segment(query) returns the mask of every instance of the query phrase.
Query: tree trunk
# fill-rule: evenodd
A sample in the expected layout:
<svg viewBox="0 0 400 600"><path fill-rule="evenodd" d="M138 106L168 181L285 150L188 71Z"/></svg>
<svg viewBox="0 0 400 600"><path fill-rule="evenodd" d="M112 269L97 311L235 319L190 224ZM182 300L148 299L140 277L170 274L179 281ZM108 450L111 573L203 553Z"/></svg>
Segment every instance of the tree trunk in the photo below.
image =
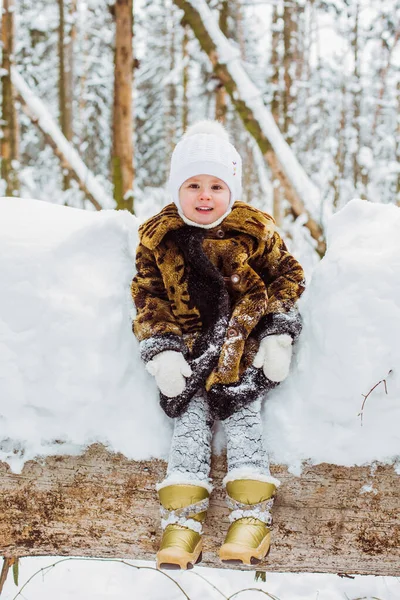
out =
<svg viewBox="0 0 400 600"><path fill-rule="evenodd" d="M278 23L280 16L279 6L275 4L272 9L271 28L271 76L270 80L272 93L271 108L271 113L278 127L280 124L281 103L280 82L279 72L280 66L280 58L279 54L280 34ZM284 196L284 191L278 179L273 182L273 216L278 226L281 226L283 217L282 204Z"/></svg>
<svg viewBox="0 0 400 600"><path fill-rule="evenodd" d="M360 125L361 105L361 84L360 77L359 52L359 0L357 0L355 7L354 24L352 31L351 44L353 51L354 62L353 81L352 87L353 89L353 126L355 133L355 149L353 155L353 184L356 191L359 191L360 197L365 199L365 190L363 189L359 190L359 185L361 182L361 167L359 161L359 154L361 147L361 129Z"/></svg>
<svg viewBox="0 0 400 600"><path fill-rule="evenodd" d="M245 127L256 140L273 175L279 179L285 191L285 195L292 207L293 213L297 216L306 213L307 219L305 226L309 229L312 236L316 241L316 250L322 256L325 252L326 247L321 227L305 208L305 202L309 202L315 205L319 204L318 192L307 176L304 171L276 128L272 116L262 101L260 92L248 78L238 58L232 58L225 64L219 59L217 46L207 28L212 27L216 36L213 17L204 2L196 2L196 7L193 0L174 0L175 4L185 12L185 19L191 26L202 48L207 54L213 66L214 72L226 88L235 107ZM226 51L233 51L222 32L218 28L218 38ZM239 87L249 80L245 95L241 95ZM207 20L207 27L202 19L202 14ZM279 161L277 153L282 157Z"/></svg>
<svg viewBox="0 0 400 600"><path fill-rule="evenodd" d="M400 164L400 119L397 119L397 123L396 132L397 133L396 140L397 138L396 145L396 154L397 164ZM396 194L395 199L398 206L400 207L400 170L397 175L396 182ZM398 114L400 114L400 80L397 83L397 106Z"/></svg>
<svg viewBox="0 0 400 600"><path fill-rule="evenodd" d="M2 90L1 123L0 149L1 167L1 178L6 182L6 196L18 195L19 185L17 173L13 162L18 160L19 151L18 146L18 126L15 105L15 101L11 78L11 66L13 62L14 42L14 0L3 0L3 4L1 24L2 60L1 66L2 74Z"/></svg>
<svg viewBox="0 0 400 600"><path fill-rule="evenodd" d="M74 46L76 42L77 32L77 0L70 0L70 7L69 12L70 22L67 35L67 42L64 38L65 56L65 96L66 102L65 106L66 114L66 133L64 134L67 139L72 142L74 134L73 124L73 120L74 113L73 109L74 99Z"/></svg>
<svg viewBox="0 0 400 600"><path fill-rule="evenodd" d="M283 20L284 24L283 36L284 46L283 66L284 74L284 91L282 99L283 123L283 130L286 140L289 145L293 144L292 132L294 104L295 100L293 93L293 75L295 72L298 58L297 53L297 43L299 11L296 6L285 4Z"/></svg>
<svg viewBox="0 0 400 600"><path fill-rule="evenodd" d="M341 111L341 115L338 132L337 133L337 148L335 156L335 172L332 181L332 185L334 192L333 205L336 210L340 207L341 191L342 181L344 180L344 176L346 156L346 152L345 135L347 122L346 121L346 89L344 81L341 88L341 100L342 104Z"/></svg>
<svg viewBox="0 0 400 600"><path fill-rule="evenodd" d="M182 131L185 132L188 127L188 119L189 111L188 96L189 74L189 65L190 57L188 48L189 38L189 27L187 24L183 24L184 32L183 31L182 48L183 67L182 74L182 88L183 86L182 94Z"/></svg>
<svg viewBox="0 0 400 600"><path fill-rule="evenodd" d="M58 40L59 62L59 119L61 131L68 141L71 142L73 137L72 120L73 88L72 79L73 73L72 69L73 45L74 34L72 29L66 33L65 20L65 15L66 11L65 0L58 0L59 8L59 31ZM70 188L70 174L63 169L63 190ZM71 11L74 11L74 5L77 0L73 0L71 6ZM68 39L67 43L64 38Z"/></svg>
<svg viewBox="0 0 400 600"><path fill-rule="evenodd" d="M75 134L78 134L77 146L80 147L84 142L84 131L85 113L87 105L86 101L85 90L88 76L90 59L89 54L89 46L88 41L89 37L89 33L85 25L85 18L89 11L86 7L82 10L82 5L79 5L79 10L77 15L78 23L77 27L80 34L79 46L80 48L80 68L77 74L76 93L78 97L77 100L77 125Z"/></svg>
<svg viewBox="0 0 400 600"><path fill-rule="evenodd" d="M227 103L227 95L225 87L219 80L216 90L215 119L222 123L226 123ZM229 5L228 0L223 0L220 4L219 11L219 26L221 30L227 38L229 37L228 30Z"/></svg>
<svg viewBox="0 0 400 600"><path fill-rule="evenodd" d="M168 84L167 98L166 125L166 143L168 156L171 155L176 143L177 108L177 88L175 78L172 76ZM175 50L176 43L175 36L175 14L176 8L172 1L168 6L168 23L166 27L169 46L169 72L173 73L176 67Z"/></svg>
<svg viewBox="0 0 400 600"><path fill-rule="evenodd" d="M127 209L133 212L133 182L134 178L133 159L133 125L132 102L133 74L133 0L116 0L114 7L114 14L116 26L115 43L114 74L113 135L112 164L114 196L118 209Z"/></svg>
<svg viewBox="0 0 400 600"><path fill-rule="evenodd" d="M303 40L302 59L300 79L301 81L303 91L304 105L308 107L311 93L311 53L313 42L313 17L314 13L313 4L314 0L306 0L306 3L304 7L304 29ZM308 131L311 125L311 112L308 108L306 112L304 121L302 127L303 130Z"/></svg>
<svg viewBox="0 0 400 600"><path fill-rule="evenodd" d="M279 50L280 34L278 25L279 17L279 10L277 5L274 5L272 9L271 30L272 30L271 51L271 69L272 71L270 81L272 91L271 112L277 125L279 126L280 120L280 100L279 77L279 71L280 63Z"/></svg>
<svg viewBox="0 0 400 600"><path fill-rule="evenodd" d="M112 454L99 444L94 444L81 456L52 456L38 462L28 461L20 475L12 474L5 463L0 463L0 510L3 517L0 523L0 553L8 557L43 555L88 556L154 560L161 535L159 509L155 484L164 478L166 466L162 460L140 461L129 460L120 454ZM371 467L346 467L322 464L305 467L300 478L290 474L284 466L272 465L272 475L282 480L273 510L274 524L272 534L273 546L266 562L257 566L257 570L289 572L318 572L364 574L394 576L400 576L400 494L399 477L392 466L378 465L372 473ZM222 481L226 468L225 457L214 457L212 473L215 486L205 526L203 564L220 568L228 568L219 561L217 553L229 524Z"/></svg>

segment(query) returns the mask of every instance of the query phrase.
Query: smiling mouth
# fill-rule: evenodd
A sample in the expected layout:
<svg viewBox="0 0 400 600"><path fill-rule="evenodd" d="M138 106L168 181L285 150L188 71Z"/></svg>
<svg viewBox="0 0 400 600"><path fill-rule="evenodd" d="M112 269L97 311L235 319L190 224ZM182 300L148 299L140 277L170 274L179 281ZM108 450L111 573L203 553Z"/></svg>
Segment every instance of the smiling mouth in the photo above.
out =
<svg viewBox="0 0 400 600"><path fill-rule="evenodd" d="M196 210L202 212L209 212L213 210L213 208L211 207L196 207Z"/></svg>

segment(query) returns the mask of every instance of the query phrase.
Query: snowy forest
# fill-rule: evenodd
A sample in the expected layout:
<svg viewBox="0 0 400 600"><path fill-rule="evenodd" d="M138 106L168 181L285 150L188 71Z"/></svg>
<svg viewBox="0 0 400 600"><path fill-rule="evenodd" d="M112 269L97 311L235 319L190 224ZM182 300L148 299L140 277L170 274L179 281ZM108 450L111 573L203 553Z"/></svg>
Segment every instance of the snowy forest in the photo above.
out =
<svg viewBox="0 0 400 600"><path fill-rule="evenodd" d="M1 598L40 598L188 600L272 598L276 600L398 600L400 596L400 380L398 376L400 327L400 0L1 0L0 89L0 514ZM288 379L269 394L262 415L272 474L283 482L274 508L272 552L257 571L222 566L217 553L228 519L221 486L226 468L224 431L215 425L212 472L215 486L206 523L203 565L168 577L153 567L159 540L159 508L154 487L163 477L172 434L171 420L161 410L155 381L144 369L131 325L134 311L129 290L134 272L139 225L170 202L166 187L172 151L188 127L203 118L222 121L243 160L243 200L272 215L291 252L304 266L307 285L299 304L303 325Z"/></svg>
<svg viewBox="0 0 400 600"><path fill-rule="evenodd" d="M225 123L244 161L243 199L273 213L278 223L290 231L290 223L299 218L309 226L322 254L324 219L355 197L383 203L400 202L400 141L398 116L400 104L399 61L400 3L375 0L303 0L296 2L277 0L200 0L196 2L166 0L113 2L109 0L4 0L2 17L1 174L1 195L20 195L78 207L123 207L140 214L140 203L162 203L171 150L189 124L201 118L216 118ZM45 121L51 117L89 170L79 174L68 150L62 151ZM103 195L91 194L88 173L93 176ZM33 96L43 103L41 120L33 105ZM276 132L267 119L270 114L278 128ZM298 170L305 171L299 182ZM253 86L246 88L246 77Z"/></svg>

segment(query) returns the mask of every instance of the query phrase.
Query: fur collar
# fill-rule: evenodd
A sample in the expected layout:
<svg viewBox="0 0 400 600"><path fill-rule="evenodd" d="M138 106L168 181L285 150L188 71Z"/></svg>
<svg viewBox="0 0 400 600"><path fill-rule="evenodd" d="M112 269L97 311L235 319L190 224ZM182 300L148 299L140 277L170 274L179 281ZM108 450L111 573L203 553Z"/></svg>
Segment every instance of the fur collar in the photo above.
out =
<svg viewBox="0 0 400 600"><path fill-rule="evenodd" d="M273 217L244 202L236 201L234 204L230 213L218 227L224 230L233 230L251 235L257 239L265 241L272 236L275 230L275 222ZM178 230L186 225L179 215L176 205L172 203L168 205L157 214L146 221L140 226L139 231L140 240L142 244L153 251L160 243L166 234L171 231Z"/></svg>

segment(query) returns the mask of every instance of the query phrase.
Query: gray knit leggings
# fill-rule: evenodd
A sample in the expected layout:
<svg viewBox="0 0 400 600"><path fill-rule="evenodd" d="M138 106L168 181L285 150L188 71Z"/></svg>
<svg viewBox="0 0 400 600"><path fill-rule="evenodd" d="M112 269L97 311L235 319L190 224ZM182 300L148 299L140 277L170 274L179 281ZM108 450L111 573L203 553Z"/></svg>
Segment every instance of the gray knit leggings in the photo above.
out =
<svg viewBox="0 0 400 600"><path fill-rule="evenodd" d="M167 471L167 480L173 479L177 484L180 480L185 483L189 482L209 484L211 453L212 427L213 423L204 394L198 393L191 401L187 410L183 415L175 419L175 423ZM235 469L265 476L270 476L268 456L263 443L261 415L260 416L261 402L260 398L222 422L227 440L228 474Z"/></svg>

